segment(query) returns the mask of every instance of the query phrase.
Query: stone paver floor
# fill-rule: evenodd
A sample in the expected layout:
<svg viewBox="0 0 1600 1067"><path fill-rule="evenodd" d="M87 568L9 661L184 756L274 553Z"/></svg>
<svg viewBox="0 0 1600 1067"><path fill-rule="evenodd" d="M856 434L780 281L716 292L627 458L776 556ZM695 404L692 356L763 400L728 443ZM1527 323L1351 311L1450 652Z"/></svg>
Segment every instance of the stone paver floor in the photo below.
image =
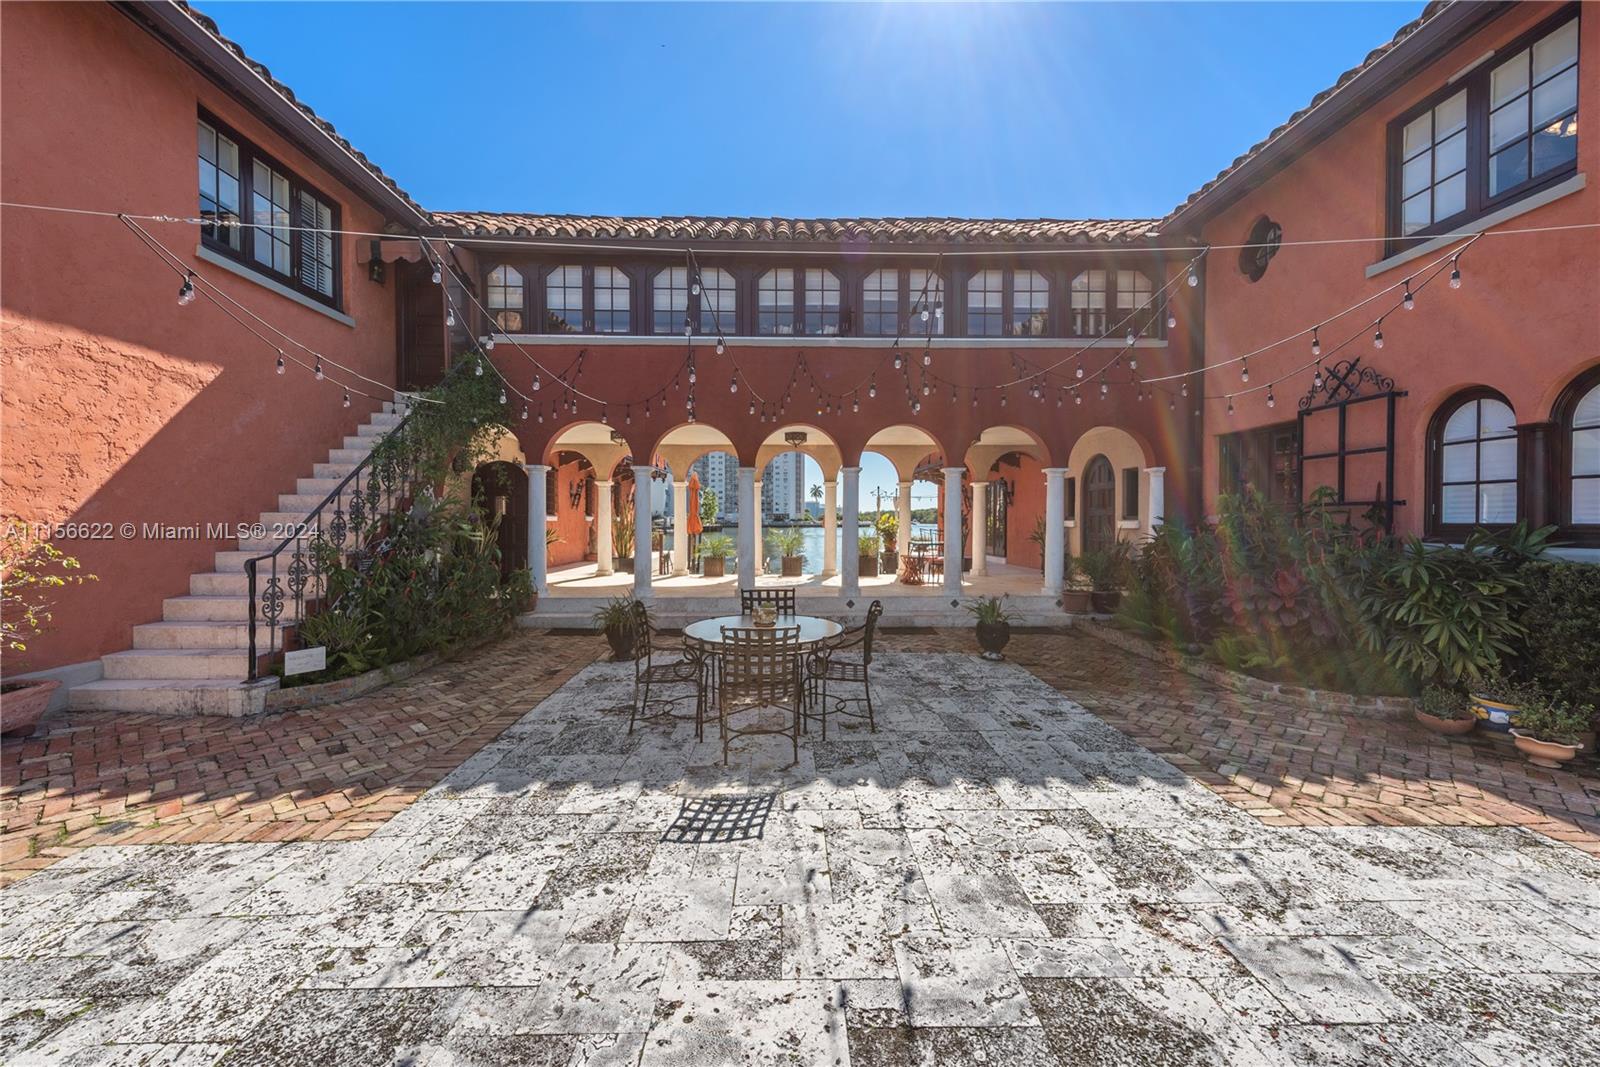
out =
<svg viewBox="0 0 1600 1067"><path fill-rule="evenodd" d="M1019 667L959 654L886 654L878 662L879 733L860 727L807 738L793 768L784 742L746 743L724 769L713 737L696 744L689 723L626 730L629 666L592 664L363 839L85 846L3 891L1 1057L6 1063L321 1064L1096 1064L1264 1063L1595 1064L1600 1055L1600 861L1519 827L1269 826ZM691 843L710 824L722 839Z"/></svg>

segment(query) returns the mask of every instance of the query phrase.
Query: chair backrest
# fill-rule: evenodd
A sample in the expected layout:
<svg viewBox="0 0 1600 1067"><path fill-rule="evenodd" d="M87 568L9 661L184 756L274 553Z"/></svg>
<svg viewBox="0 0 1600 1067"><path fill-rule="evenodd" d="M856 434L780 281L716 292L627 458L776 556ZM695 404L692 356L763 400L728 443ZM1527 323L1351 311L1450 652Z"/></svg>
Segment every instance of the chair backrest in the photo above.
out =
<svg viewBox="0 0 1600 1067"><path fill-rule="evenodd" d="M636 664L647 666L652 650L652 632L649 624L647 610L642 602L635 600L630 607L630 620L633 638L633 647Z"/></svg>
<svg viewBox="0 0 1600 1067"><path fill-rule="evenodd" d="M721 684L722 700L727 703L784 704L796 699L797 667L800 651L798 626L771 627L723 627Z"/></svg>
<svg viewBox="0 0 1600 1067"><path fill-rule="evenodd" d="M876 626L883 612L883 607L881 601L875 599L870 606L866 618L863 635L863 665L871 665L874 639Z"/></svg>
<svg viewBox="0 0 1600 1067"><path fill-rule="evenodd" d="M796 599L795 590L791 588L779 588L777 589L741 589L740 594L741 614L750 615L756 605L774 604L779 615L793 617L796 613Z"/></svg>

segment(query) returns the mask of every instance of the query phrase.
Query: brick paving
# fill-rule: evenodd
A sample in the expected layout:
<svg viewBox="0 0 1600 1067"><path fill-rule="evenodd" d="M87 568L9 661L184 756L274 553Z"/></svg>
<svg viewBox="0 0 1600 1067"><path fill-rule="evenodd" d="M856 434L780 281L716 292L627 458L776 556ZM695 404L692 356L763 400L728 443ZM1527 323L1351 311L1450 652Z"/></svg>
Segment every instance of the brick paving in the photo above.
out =
<svg viewBox="0 0 1600 1067"><path fill-rule="evenodd" d="M366 697L306 712L233 720L80 713L53 720L32 740L6 744L0 763L0 885L16 880L90 845L356 839L371 833L605 650L598 637L524 632ZM1600 856L1600 779L1590 758L1576 771L1542 771L1494 741L1440 739L1410 723L1317 711L1247 698L1078 633L1019 633L1006 651L1010 658L1264 823L1285 826L1374 825L1523 826ZM975 652L970 630L886 633L884 646L899 651Z"/></svg>

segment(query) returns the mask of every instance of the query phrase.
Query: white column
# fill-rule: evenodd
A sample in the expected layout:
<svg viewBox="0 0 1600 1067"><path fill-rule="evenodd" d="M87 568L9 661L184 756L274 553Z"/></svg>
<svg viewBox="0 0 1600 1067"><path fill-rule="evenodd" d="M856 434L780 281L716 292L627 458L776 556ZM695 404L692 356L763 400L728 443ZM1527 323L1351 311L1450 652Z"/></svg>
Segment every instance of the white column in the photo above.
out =
<svg viewBox="0 0 1600 1067"><path fill-rule="evenodd" d="M1147 533L1152 534L1164 523L1164 483L1165 467L1152 467L1146 469L1148 480L1148 496L1149 500Z"/></svg>
<svg viewBox="0 0 1600 1067"><path fill-rule="evenodd" d="M1046 492L1044 562L1044 590L1046 594L1055 595L1061 593L1063 586L1064 539L1065 527L1065 479L1069 468L1045 468Z"/></svg>
<svg viewBox="0 0 1600 1067"><path fill-rule="evenodd" d="M859 467L842 467L840 471L843 500L843 539L846 546L856 545L858 541L859 511ZM841 592L844 599L851 600L860 598L859 553L847 549L840 560Z"/></svg>
<svg viewBox="0 0 1600 1067"><path fill-rule="evenodd" d="M899 481L897 488L896 508L897 520L897 551L902 557L909 554L910 548L912 521L911 493L912 481Z"/></svg>
<svg viewBox="0 0 1600 1067"><path fill-rule="evenodd" d="M612 482L596 480L595 487L597 496L594 520L596 535L597 574L602 576L614 574L613 556L612 513Z"/></svg>
<svg viewBox="0 0 1600 1067"><path fill-rule="evenodd" d="M523 465L528 478L527 527L528 532L527 563L535 592L540 595L548 594L546 533L547 529L546 504L550 465Z"/></svg>
<svg viewBox="0 0 1600 1067"><path fill-rule="evenodd" d="M754 505L751 520L755 550L753 558L754 574L759 575L764 573L764 536L762 528L762 480L758 478L754 483L753 490ZM741 514L741 526L744 521Z"/></svg>
<svg viewBox="0 0 1600 1067"><path fill-rule="evenodd" d="M986 575L987 533L986 523L988 482L979 480L972 483L972 520L973 524L971 534L972 573L974 577Z"/></svg>
<svg viewBox="0 0 1600 1067"><path fill-rule="evenodd" d="M756 552L753 537L755 530L753 515L758 509L758 503L755 498L755 468L740 466L738 474L738 511L739 515L737 553L737 569L740 588L753 588L755 577L754 563Z"/></svg>
<svg viewBox="0 0 1600 1067"><path fill-rule="evenodd" d="M962 533L962 477L965 467L947 467L942 469L944 477L944 589L954 596L959 596L961 590L962 560L964 545Z"/></svg>
<svg viewBox="0 0 1600 1067"><path fill-rule="evenodd" d="M688 543L688 486L686 481L673 480L673 514L674 518L672 548L673 559L672 574L677 577L689 574Z"/></svg>
<svg viewBox="0 0 1600 1067"><path fill-rule="evenodd" d="M824 578L832 576L838 572L837 501L837 480L825 480L823 484L824 492L824 512L823 516L824 548L823 568L820 576ZM848 543L845 548L846 555L855 550Z"/></svg>
<svg viewBox="0 0 1600 1067"><path fill-rule="evenodd" d="M633 465L634 482L634 594L636 599L645 600L651 598L652 554L652 492L654 467L649 465Z"/></svg>

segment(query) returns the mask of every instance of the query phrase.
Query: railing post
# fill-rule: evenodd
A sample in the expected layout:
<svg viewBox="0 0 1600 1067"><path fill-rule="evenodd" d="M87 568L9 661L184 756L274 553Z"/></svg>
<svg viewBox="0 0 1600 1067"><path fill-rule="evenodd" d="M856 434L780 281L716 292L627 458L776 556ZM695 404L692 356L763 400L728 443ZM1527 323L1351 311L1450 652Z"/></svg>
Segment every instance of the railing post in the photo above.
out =
<svg viewBox="0 0 1600 1067"><path fill-rule="evenodd" d="M247 679L251 681L257 680L257 642L256 635L257 615L256 600L257 602L256 560L252 558L245 561L247 580L249 606L248 653L249 657Z"/></svg>

